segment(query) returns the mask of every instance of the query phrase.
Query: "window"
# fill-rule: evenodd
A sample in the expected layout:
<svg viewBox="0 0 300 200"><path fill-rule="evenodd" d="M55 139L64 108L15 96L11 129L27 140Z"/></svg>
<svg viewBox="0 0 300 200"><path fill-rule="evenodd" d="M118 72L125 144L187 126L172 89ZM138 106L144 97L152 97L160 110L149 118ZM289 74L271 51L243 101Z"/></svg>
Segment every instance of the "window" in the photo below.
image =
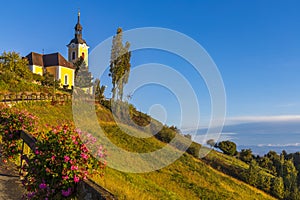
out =
<svg viewBox="0 0 300 200"><path fill-rule="evenodd" d="M72 60L75 60L76 56L75 57L75 52L73 50L72 55Z"/></svg>
<svg viewBox="0 0 300 200"><path fill-rule="evenodd" d="M82 52L82 53L82 57L84 60L85 56L84 52Z"/></svg>
<svg viewBox="0 0 300 200"><path fill-rule="evenodd" d="M64 85L68 85L68 75L65 75L64 78Z"/></svg>

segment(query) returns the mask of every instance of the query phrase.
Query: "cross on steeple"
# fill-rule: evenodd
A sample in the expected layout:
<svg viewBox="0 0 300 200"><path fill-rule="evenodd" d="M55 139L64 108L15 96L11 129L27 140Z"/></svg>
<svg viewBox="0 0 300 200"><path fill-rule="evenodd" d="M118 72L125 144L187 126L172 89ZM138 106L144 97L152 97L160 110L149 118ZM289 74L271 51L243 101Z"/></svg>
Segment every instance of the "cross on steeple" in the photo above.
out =
<svg viewBox="0 0 300 200"><path fill-rule="evenodd" d="M76 25L75 26L75 38L82 38L82 27L80 23L80 12L78 12L78 20Z"/></svg>
<svg viewBox="0 0 300 200"><path fill-rule="evenodd" d="M89 47L86 43L86 42L82 37L82 26L80 22L80 10L78 10L77 17L77 23L76 23L74 28L75 30L75 37L71 40L67 46L68 48L68 57L70 62L75 62L77 59L82 58L84 59L86 66L88 66L88 51Z"/></svg>

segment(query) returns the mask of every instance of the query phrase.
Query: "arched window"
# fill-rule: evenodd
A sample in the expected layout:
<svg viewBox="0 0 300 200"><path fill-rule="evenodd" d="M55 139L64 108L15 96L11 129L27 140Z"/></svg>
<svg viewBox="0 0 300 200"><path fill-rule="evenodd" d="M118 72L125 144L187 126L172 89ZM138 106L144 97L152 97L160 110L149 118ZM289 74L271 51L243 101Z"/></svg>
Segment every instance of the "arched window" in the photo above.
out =
<svg viewBox="0 0 300 200"><path fill-rule="evenodd" d="M64 78L64 85L68 85L68 75L65 75Z"/></svg>
<svg viewBox="0 0 300 200"><path fill-rule="evenodd" d="M85 55L83 51L82 53L82 59L86 58L85 57Z"/></svg>
<svg viewBox="0 0 300 200"><path fill-rule="evenodd" d="M74 50L72 53L72 60L75 60L76 56Z"/></svg>

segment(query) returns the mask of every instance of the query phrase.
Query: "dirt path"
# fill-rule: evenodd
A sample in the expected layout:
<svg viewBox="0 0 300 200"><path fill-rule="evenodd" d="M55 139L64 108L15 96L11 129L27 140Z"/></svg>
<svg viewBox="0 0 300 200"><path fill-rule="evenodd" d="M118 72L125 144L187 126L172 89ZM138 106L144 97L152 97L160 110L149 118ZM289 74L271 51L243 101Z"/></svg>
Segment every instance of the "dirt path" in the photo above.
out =
<svg viewBox="0 0 300 200"><path fill-rule="evenodd" d="M20 200L25 191L23 187L22 186L18 173L17 166L12 163L4 163L0 153L0 200Z"/></svg>

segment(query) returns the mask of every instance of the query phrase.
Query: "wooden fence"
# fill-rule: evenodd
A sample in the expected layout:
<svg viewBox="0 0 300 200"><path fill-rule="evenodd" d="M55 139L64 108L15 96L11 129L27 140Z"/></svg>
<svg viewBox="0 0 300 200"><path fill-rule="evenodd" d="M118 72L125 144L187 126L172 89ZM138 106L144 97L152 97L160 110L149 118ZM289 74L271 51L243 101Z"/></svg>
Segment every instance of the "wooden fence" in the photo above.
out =
<svg viewBox="0 0 300 200"><path fill-rule="evenodd" d="M111 193L104 188L96 184L96 183L89 179L82 181L77 185L77 199L80 200L116 200L117 198ZM21 162L20 171L22 168L22 164L24 159L28 159L27 155L24 154L24 148L26 143L32 151L35 151L35 144L37 140L31 135L23 131L21 131L20 137L22 140L22 148L20 160Z"/></svg>
<svg viewBox="0 0 300 200"><path fill-rule="evenodd" d="M24 93L0 93L0 102L9 104L22 102L39 101L54 101L59 103L69 101L72 99L72 95L71 94L59 93L54 93L56 94L50 93L26 93L22 92Z"/></svg>

